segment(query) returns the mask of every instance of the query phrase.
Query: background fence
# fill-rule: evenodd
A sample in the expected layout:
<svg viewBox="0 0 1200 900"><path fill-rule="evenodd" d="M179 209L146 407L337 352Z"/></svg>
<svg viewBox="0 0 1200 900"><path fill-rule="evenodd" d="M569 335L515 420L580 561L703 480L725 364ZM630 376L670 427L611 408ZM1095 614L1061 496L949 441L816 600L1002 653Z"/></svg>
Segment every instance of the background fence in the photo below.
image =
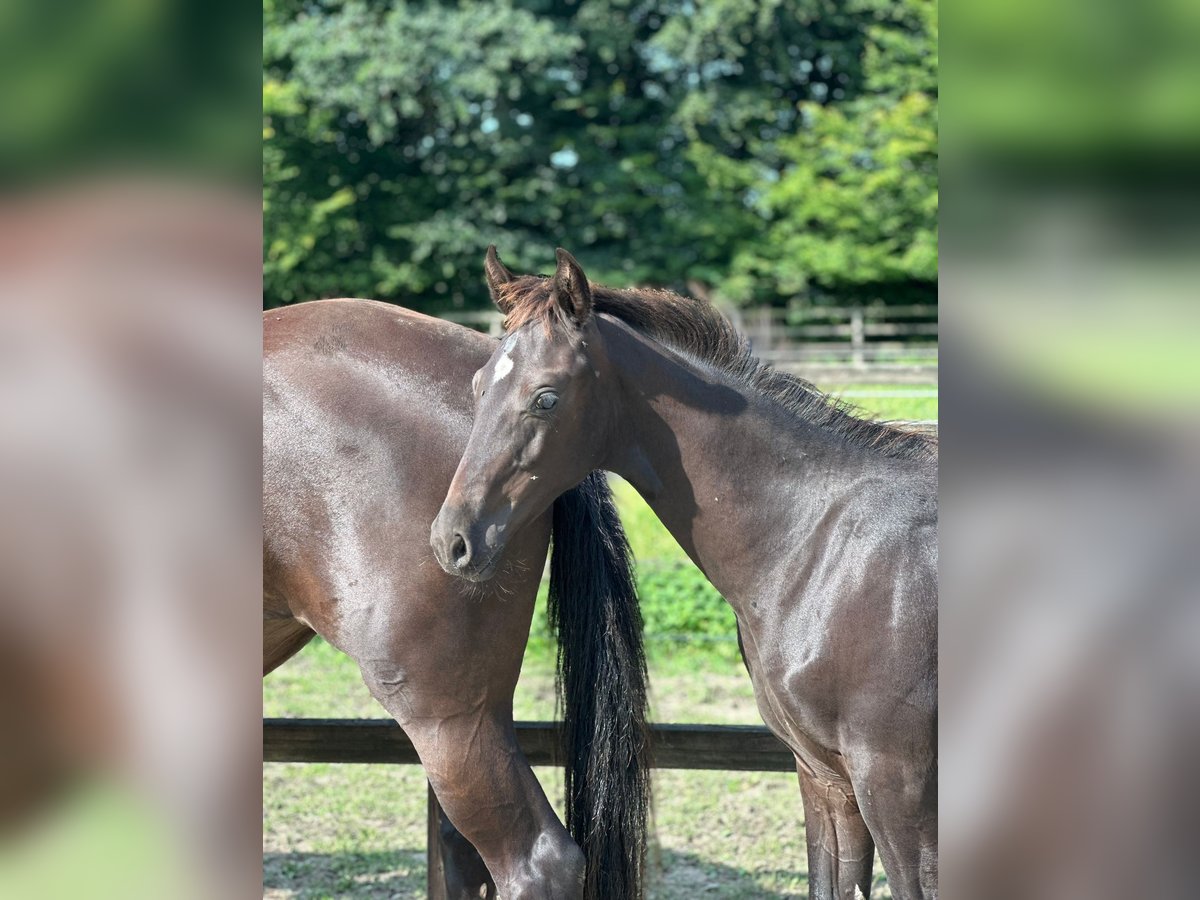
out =
<svg viewBox="0 0 1200 900"><path fill-rule="evenodd" d="M785 307L761 307L724 310L738 328L749 337L756 355L783 370L792 372L819 384L853 385L858 384L936 387L938 358L938 309L936 305L876 306L846 306L830 307L793 305ZM494 310L444 313L444 318L496 335L502 332L502 314Z"/></svg>

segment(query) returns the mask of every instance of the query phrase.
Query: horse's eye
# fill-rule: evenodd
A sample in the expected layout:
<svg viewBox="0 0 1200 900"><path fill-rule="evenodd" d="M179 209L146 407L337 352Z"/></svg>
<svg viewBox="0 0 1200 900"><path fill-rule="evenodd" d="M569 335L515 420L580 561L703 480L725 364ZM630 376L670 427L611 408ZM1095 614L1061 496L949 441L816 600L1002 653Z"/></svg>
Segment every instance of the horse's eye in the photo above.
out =
<svg viewBox="0 0 1200 900"><path fill-rule="evenodd" d="M552 410L557 405L558 397L554 392L548 391L540 394L534 400L534 408L544 411Z"/></svg>

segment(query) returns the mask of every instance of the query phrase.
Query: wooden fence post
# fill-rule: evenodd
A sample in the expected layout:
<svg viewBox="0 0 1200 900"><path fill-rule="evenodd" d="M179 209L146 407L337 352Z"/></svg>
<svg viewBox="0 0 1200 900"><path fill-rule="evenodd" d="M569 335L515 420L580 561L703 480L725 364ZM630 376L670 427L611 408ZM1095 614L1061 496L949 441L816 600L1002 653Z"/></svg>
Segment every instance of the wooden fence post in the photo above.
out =
<svg viewBox="0 0 1200 900"><path fill-rule="evenodd" d="M761 307L751 310L749 315L745 317L746 327L746 332L757 352L771 349L775 342L773 311L770 307Z"/></svg>
<svg viewBox="0 0 1200 900"><path fill-rule="evenodd" d="M854 367L863 367L865 360L864 354L865 342L864 314L862 307L853 307L850 312L851 340L852 353L851 360Z"/></svg>
<svg viewBox="0 0 1200 900"><path fill-rule="evenodd" d="M427 882L427 895L430 900L447 900L444 864L441 851L440 828L441 808L431 785L427 783L427 861L428 865Z"/></svg>

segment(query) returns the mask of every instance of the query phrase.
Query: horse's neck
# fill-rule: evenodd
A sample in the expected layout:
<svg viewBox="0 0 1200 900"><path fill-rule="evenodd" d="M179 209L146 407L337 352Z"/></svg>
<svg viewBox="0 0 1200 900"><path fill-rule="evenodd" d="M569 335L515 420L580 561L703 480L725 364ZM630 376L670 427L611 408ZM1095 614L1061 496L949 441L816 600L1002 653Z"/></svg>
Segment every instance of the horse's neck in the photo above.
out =
<svg viewBox="0 0 1200 900"><path fill-rule="evenodd" d="M796 423L790 414L748 387L679 358L624 327L609 341L623 384L622 435L610 466L638 489L673 536L741 616L750 605L762 599L762 584L776 564L791 556L830 508L862 481L863 456L816 427Z"/></svg>

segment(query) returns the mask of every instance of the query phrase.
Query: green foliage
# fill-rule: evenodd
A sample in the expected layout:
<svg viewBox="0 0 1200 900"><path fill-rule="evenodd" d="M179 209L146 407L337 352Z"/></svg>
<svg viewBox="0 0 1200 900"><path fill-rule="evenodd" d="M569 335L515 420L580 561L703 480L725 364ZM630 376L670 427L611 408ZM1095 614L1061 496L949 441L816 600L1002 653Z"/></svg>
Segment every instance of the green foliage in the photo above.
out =
<svg viewBox="0 0 1200 900"><path fill-rule="evenodd" d="M776 302L803 291L834 300L866 294L905 301L913 291L931 294L936 273L936 5L930 0L753 0L650 0L584 0L568 4L487 0L478 4L269 0L264 17L264 289L268 306L329 295L369 295L432 311L487 305L480 275L482 252L493 241L516 270L544 270L557 243L573 249L596 280L689 288L739 301Z"/></svg>
<svg viewBox="0 0 1200 900"><path fill-rule="evenodd" d="M648 654L656 660L681 654L694 661L736 662L740 659L736 638L736 618L728 604L695 566L685 558L638 566L638 592L644 624L644 636ZM544 586L538 597L538 606L531 629L530 649L534 656L548 656L554 644L544 611Z"/></svg>
<svg viewBox="0 0 1200 900"><path fill-rule="evenodd" d="M640 495L625 481L612 475L610 481L626 533L637 562L637 582L647 650L652 659L663 661L680 654L695 662L708 661L717 664L740 663L736 639L736 619L731 609L716 590L686 556ZM531 631L530 650L534 658L552 653L553 641L545 613L546 587L542 584Z"/></svg>
<svg viewBox="0 0 1200 900"><path fill-rule="evenodd" d="M861 33L860 86L852 89L849 82L797 103L798 127L773 143L778 163L774 168L742 165L740 186L768 223L764 238L739 246L722 289L729 299L770 303L772 297L814 293L868 301L877 297L936 302L937 267L937 20L934 0L907 0L903 3L864 0L851 6L869 18ZM693 152L710 167L731 157L707 146Z"/></svg>
<svg viewBox="0 0 1200 900"><path fill-rule="evenodd" d="M673 565L659 565L641 572L638 585L641 608L645 624L645 639L651 654L674 654L678 652L736 662L739 658L736 619L731 609L703 575L690 562Z"/></svg>

